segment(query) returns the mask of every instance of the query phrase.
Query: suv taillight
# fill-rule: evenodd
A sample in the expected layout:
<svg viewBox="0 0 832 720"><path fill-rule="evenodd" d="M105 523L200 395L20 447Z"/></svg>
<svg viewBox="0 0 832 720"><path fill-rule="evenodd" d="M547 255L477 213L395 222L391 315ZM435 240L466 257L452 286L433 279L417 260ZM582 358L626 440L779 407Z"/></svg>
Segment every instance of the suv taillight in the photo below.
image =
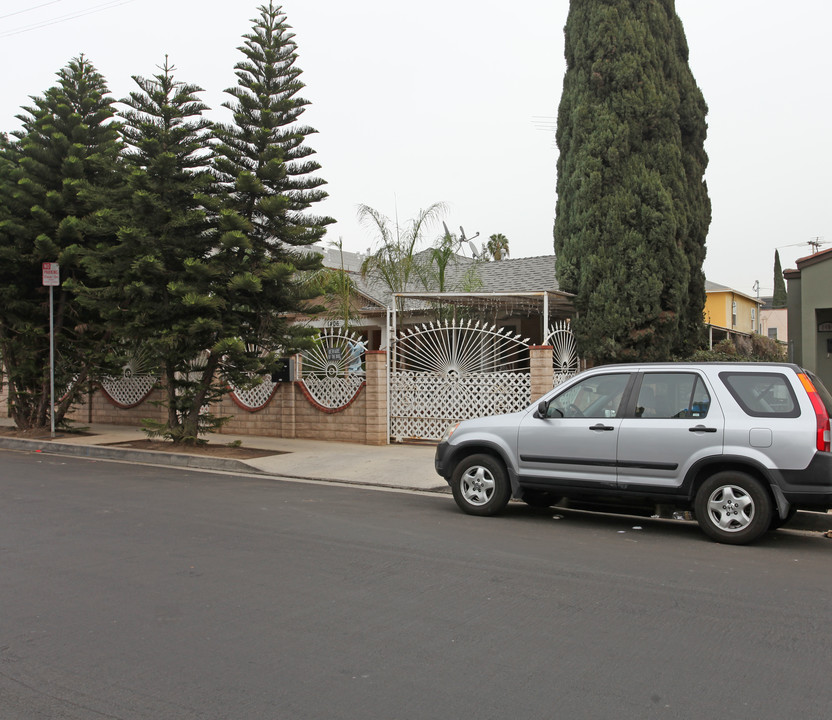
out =
<svg viewBox="0 0 832 720"><path fill-rule="evenodd" d="M819 451L830 452L830 418L825 406L820 396L812 382L805 374L799 372L798 376L809 397L815 412L817 425L817 435L816 446Z"/></svg>

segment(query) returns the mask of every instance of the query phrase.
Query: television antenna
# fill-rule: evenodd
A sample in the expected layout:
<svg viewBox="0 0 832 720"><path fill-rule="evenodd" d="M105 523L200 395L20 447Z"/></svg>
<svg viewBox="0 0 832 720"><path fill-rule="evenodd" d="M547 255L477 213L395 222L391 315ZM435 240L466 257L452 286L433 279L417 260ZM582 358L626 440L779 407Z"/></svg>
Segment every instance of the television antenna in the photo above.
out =
<svg viewBox="0 0 832 720"><path fill-rule="evenodd" d="M781 246L777 249L789 247L797 247L807 245L813 249L811 254L815 254L819 252L821 246L829 244L829 242L824 240L822 236L817 236L807 241Z"/></svg>
<svg viewBox="0 0 832 720"><path fill-rule="evenodd" d="M466 238L464 228L460 225L460 246L463 242L467 242L470 249L471 249L472 255L474 259L478 259L482 256L482 252L476 248L476 246L472 240L476 239L480 234L478 230L471 238Z"/></svg>

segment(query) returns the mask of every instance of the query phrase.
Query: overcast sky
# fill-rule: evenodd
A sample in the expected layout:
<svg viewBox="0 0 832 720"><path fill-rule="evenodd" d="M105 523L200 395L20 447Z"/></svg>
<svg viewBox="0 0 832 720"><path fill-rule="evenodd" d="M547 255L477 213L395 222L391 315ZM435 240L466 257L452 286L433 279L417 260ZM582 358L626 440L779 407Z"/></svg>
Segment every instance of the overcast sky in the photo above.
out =
<svg viewBox="0 0 832 720"><path fill-rule="evenodd" d="M331 197L317 209L338 219L327 238L343 238L345 250L366 251L375 238L356 222L356 205L364 203L404 221L436 200L449 204L448 225L484 239L497 232L509 237L511 257L551 254L557 155L553 129L564 76L563 35L569 0L479 0L424 0L416 5L380 0L285 0L282 7L295 31L309 106L303 120L320 131L308 141L316 151ZM713 210L705 269L708 279L750 294L757 279L764 295L772 292L774 249L779 248L784 269L811 252L810 239L832 242L830 111L832 107L832 54L829 49L832 5L828 0L791 0L788 4L757 0L677 0L676 8L686 30L693 73L709 105L707 151L711 160L706 175ZM224 90L236 83L233 67L241 56L237 50L259 3L237 0L0 0L0 63L4 74L0 96L0 130L16 130L18 109L55 82L55 72L80 53L87 54L120 99L133 89L131 75L152 75L167 53L177 68L176 78L202 86L213 118L225 119Z"/></svg>

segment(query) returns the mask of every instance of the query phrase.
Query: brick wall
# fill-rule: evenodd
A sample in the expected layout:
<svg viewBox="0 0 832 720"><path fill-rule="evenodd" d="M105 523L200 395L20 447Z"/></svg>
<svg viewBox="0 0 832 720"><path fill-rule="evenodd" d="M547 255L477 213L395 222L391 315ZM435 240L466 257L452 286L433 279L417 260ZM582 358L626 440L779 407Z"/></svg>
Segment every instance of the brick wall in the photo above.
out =
<svg viewBox="0 0 832 720"><path fill-rule="evenodd" d="M365 353L366 381L352 402L342 409L336 410L320 407L304 390L299 382L279 383L270 401L261 409L252 411L238 405L229 394L213 409L215 415L231 418L220 429L221 434L227 434L310 439L330 439L335 441L361 444L382 445L387 443L386 351L369 351ZM160 390L154 390L139 406L123 409L98 388L83 404L77 406L68 417L78 424L106 424L140 426L143 418L164 419L166 410L150 403L163 397ZM7 415L7 404L3 401L2 412Z"/></svg>

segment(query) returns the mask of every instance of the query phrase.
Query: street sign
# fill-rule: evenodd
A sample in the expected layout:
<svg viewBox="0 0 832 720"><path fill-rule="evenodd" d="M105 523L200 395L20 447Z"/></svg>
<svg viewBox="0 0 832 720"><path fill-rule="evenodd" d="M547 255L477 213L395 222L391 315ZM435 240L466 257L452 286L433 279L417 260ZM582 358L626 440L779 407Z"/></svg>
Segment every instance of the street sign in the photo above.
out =
<svg viewBox="0 0 832 720"><path fill-rule="evenodd" d="M44 262L42 265L42 286L60 286L60 280L59 263L54 263Z"/></svg>

